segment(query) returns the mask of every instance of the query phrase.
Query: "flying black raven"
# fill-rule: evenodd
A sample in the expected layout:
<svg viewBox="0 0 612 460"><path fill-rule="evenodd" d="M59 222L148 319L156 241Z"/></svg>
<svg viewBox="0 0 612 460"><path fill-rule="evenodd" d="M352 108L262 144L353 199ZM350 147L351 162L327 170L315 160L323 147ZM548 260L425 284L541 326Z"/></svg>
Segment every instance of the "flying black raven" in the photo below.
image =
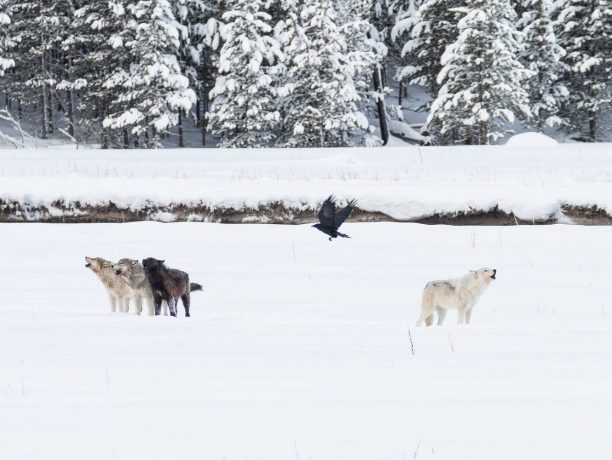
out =
<svg viewBox="0 0 612 460"><path fill-rule="evenodd" d="M323 204L318 214L318 216L320 223L312 226L330 237L329 240L331 241L339 236L345 238L351 238L347 235L337 231L342 224L350 215L356 204L356 200L354 199L350 200L345 208L336 213L336 200L334 196L330 195Z"/></svg>

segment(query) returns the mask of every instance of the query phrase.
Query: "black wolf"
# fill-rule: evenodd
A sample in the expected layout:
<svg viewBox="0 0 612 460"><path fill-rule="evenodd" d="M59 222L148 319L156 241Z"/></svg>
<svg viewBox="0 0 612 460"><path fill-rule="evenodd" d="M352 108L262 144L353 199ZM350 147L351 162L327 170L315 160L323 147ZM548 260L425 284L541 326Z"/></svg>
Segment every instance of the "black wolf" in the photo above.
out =
<svg viewBox="0 0 612 460"><path fill-rule="evenodd" d="M332 194L324 202L318 214L318 216L320 223L312 226L315 228L329 236L330 242L334 238L340 237L347 238L351 237L338 231L339 228L350 215L356 204L356 200L354 199L350 200L345 208L336 213L336 199Z"/></svg>
<svg viewBox="0 0 612 460"><path fill-rule="evenodd" d="M168 304L171 316L177 316L177 310L178 298L181 298L185 311L186 318L190 316L190 291L202 290L202 285L195 283L190 283L188 274L180 270L168 268L164 265L164 261L153 258L147 258L142 261L145 274L151 286L153 293L155 308L155 315L161 314L161 303L164 299Z"/></svg>

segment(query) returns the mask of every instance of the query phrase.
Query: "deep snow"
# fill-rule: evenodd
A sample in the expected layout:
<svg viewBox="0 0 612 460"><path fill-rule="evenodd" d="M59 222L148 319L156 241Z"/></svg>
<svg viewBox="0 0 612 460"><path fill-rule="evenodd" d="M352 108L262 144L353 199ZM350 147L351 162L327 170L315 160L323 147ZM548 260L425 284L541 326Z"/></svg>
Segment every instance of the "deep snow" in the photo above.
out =
<svg viewBox="0 0 612 460"><path fill-rule="evenodd" d="M32 205L50 205L57 200L67 203L102 205L112 202L122 208L141 210L148 206L176 204L202 205L212 209L253 208L280 201L289 209L318 209L321 200L333 192L341 198L357 197L360 209L380 212L399 220L415 220L440 213L479 210L487 211L495 206L524 220L545 219L560 215L562 205L598 206L612 215L612 144L565 144L549 147L502 146L460 147L398 147L365 149L213 150L107 151L85 150L8 150L0 153L0 199Z"/></svg>
<svg viewBox="0 0 612 460"><path fill-rule="evenodd" d="M86 460L215 459L307 460L440 459L457 460L608 459L612 450L612 269L609 254L612 236L608 227L555 226L539 227L434 227L412 224L346 224L343 228L353 239L331 242L309 226L240 225L139 223L88 225L3 224L0 233L0 459ZM111 313L102 285L84 266L84 255L111 258L156 256L191 273L192 280L203 283L207 292L193 294L192 318L146 317ZM443 328L414 328L421 289L427 280L463 275L467 269L488 265L498 269L498 277L476 307L471 326L456 326L453 312Z"/></svg>

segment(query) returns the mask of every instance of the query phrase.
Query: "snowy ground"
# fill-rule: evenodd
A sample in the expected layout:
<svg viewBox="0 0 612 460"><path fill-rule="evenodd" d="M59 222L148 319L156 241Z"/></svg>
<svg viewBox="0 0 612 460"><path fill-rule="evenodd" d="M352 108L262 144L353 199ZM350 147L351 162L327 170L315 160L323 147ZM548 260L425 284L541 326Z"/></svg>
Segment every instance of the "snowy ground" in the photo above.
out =
<svg viewBox="0 0 612 460"><path fill-rule="evenodd" d="M309 226L281 226L140 223L117 225L0 224L0 431L0 458L14 460L181 459L300 460L446 459L450 460L609 459L612 451L612 263L609 257L612 235L608 227L553 226L541 227L431 227L413 224L347 224L345 229L354 239L331 242ZM207 292L193 294L192 318L144 317L111 313L102 286L84 266L85 254L110 258L156 256L190 272L193 281L203 282ZM426 280L461 275L468 269L485 265L499 269L499 277L480 301L469 327L453 325L456 316L449 314L447 327L415 329L420 290Z"/></svg>
<svg viewBox="0 0 612 460"><path fill-rule="evenodd" d="M215 150L110 151L88 150L8 150L0 152L0 199L25 204L50 206L56 200L83 205L104 205L111 201L123 209L140 210L149 207L175 204L202 205L211 209L250 209L280 201L293 210L317 209L322 199L334 192L341 198L357 197L361 210L381 212L398 220L415 220L438 213L491 209L495 207L525 220L549 218L560 214L562 205L589 206L596 205L612 214L612 144L566 144L547 146L535 144L530 145L474 147L398 147L365 149Z"/></svg>

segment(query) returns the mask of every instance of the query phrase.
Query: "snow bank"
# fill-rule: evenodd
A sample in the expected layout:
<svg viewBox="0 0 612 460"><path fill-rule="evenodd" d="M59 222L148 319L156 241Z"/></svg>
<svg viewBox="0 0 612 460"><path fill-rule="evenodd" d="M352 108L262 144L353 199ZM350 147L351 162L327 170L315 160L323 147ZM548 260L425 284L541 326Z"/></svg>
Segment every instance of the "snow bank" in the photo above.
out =
<svg viewBox="0 0 612 460"><path fill-rule="evenodd" d="M513 136L509 138L506 142L505 146L518 147L545 147L556 146L559 144L556 140L541 133L533 132L525 132Z"/></svg>
<svg viewBox="0 0 612 460"><path fill-rule="evenodd" d="M357 197L361 210L382 213L394 219L410 221L442 213L470 212L497 208L525 220L544 219L560 214L563 206L596 206L612 215L612 144L565 144L552 147L522 147L500 146L476 147L402 147L358 149L232 150L203 150L199 149L144 151L52 150L8 150L0 152L0 200L32 206L82 205L101 206L111 203L118 208L136 210L173 204L221 209L251 209L280 202L287 208L299 211L315 209L326 195L334 193L341 198ZM164 220L173 220L165 214Z"/></svg>

